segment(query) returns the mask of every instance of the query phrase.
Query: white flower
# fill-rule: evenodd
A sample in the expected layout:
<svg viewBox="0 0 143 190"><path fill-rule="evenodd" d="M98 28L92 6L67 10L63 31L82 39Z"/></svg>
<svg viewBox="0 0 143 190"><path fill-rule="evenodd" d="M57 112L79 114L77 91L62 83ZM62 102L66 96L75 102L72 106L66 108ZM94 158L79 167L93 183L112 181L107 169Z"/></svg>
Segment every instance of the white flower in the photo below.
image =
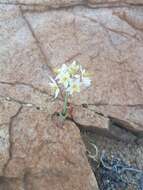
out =
<svg viewBox="0 0 143 190"><path fill-rule="evenodd" d="M73 61L71 65L68 67L68 71L71 76L72 76L76 75L79 70L79 68L80 68L78 63L75 61Z"/></svg>
<svg viewBox="0 0 143 190"><path fill-rule="evenodd" d="M70 74L69 74L67 65L63 64L60 69L57 70L58 75L56 77L57 82L60 84L62 84L66 89L68 86L70 78Z"/></svg>
<svg viewBox="0 0 143 190"><path fill-rule="evenodd" d="M89 87L91 84L91 79L88 77L83 77L82 79L82 83L85 87Z"/></svg>
<svg viewBox="0 0 143 190"><path fill-rule="evenodd" d="M59 84L62 84L66 89L68 87L70 79L70 76L68 72L61 74L56 77L56 79L57 79Z"/></svg>
<svg viewBox="0 0 143 190"><path fill-rule="evenodd" d="M86 71L86 70L82 68L81 64L80 66L80 70L82 79L84 77L89 77L91 75L87 72Z"/></svg>
<svg viewBox="0 0 143 190"><path fill-rule="evenodd" d="M75 77L73 78L79 79L82 77L78 74L77 74L73 76Z"/></svg>
<svg viewBox="0 0 143 190"><path fill-rule="evenodd" d="M76 80L71 79L70 82L69 86L66 91L70 94L68 95L72 95L74 93L79 93L80 91L81 83L79 79L74 79Z"/></svg>
<svg viewBox="0 0 143 190"><path fill-rule="evenodd" d="M62 75L68 71L68 69L67 65L63 64L62 64L61 68L57 69L55 69L55 73L59 75L56 76Z"/></svg>
<svg viewBox="0 0 143 190"><path fill-rule="evenodd" d="M60 91L59 87L58 86L62 87L68 94L69 95L71 95L75 93L79 93L81 89L81 87L85 87L85 88L90 86L91 84L91 79L89 78L89 74L86 70L82 68L82 66L75 61L73 61L71 65L68 66L64 64L58 69L56 69L57 76L56 76L55 80L51 78L51 82L50 85L54 93L55 98L57 97Z"/></svg>
<svg viewBox="0 0 143 190"><path fill-rule="evenodd" d="M91 79L87 76L91 76L90 75L88 72L86 72L85 68L84 70L80 64L80 68L81 76L82 83L85 87L89 87L91 84Z"/></svg>
<svg viewBox="0 0 143 190"><path fill-rule="evenodd" d="M51 87L54 94L54 98L57 98L58 94L59 94L60 90L57 84L54 79L53 80L50 76L50 78L52 82L49 83Z"/></svg>

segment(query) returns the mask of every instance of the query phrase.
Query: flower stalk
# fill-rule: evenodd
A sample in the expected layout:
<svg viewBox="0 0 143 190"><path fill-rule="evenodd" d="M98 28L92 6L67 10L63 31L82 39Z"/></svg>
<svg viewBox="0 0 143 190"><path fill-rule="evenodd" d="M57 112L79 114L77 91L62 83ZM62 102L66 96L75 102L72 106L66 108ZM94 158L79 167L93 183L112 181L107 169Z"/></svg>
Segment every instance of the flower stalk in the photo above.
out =
<svg viewBox="0 0 143 190"><path fill-rule="evenodd" d="M78 93L82 90L80 89L84 89L90 86L91 84L91 80L89 77L89 75L78 62L74 61L73 62L73 63L68 66L64 64L59 69L55 69L56 76L55 79L51 78L51 80L50 85L54 95L54 98L57 98L59 94L60 91L65 91L65 94L63 108L61 114L60 112L60 116L64 119L66 119L67 115L67 111L68 98L69 96L73 96L73 94Z"/></svg>
<svg viewBox="0 0 143 190"><path fill-rule="evenodd" d="M66 119L67 115L67 108L68 98L68 94L67 92L64 98L64 104L62 113L63 117L65 117Z"/></svg>

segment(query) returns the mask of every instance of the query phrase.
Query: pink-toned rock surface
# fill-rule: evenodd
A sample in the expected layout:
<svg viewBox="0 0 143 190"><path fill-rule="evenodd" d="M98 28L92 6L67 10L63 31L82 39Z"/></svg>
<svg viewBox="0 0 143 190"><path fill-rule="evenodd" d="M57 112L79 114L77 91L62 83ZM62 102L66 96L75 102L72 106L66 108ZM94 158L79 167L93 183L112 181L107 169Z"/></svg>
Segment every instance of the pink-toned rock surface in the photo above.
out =
<svg viewBox="0 0 143 190"><path fill-rule="evenodd" d="M76 116L77 123L84 125L81 121L82 120L86 121L86 126L101 126L108 129L109 127L109 119L113 118L124 126L134 131L143 131L143 122L141 117L143 105L143 58L142 54L143 48L143 34L142 30L143 22L143 7L104 9L93 9L82 7L76 7L71 9L56 11L57 10L41 13L26 13L25 16L36 36L40 42L53 67L57 67L63 63L69 63L76 58L87 69L92 73L92 86L88 89L82 92L82 96L77 94L71 101L75 105L88 104L88 109L85 111L90 113L89 114L82 112ZM94 105L93 113L99 106L109 105L110 109L106 107L107 113L107 117L102 116L103 121L95 118L101 118L98 113L94 113L98 116L90 118L91 114L89 111L91 105ZM95 120L94 125L91 125L93 118ZM101 110L100 114L104 115ZM123 122L119 122L122 118ZM102 123L99 125L99 120Z"/></svg>
<svg viewBox="0 0 143 190"><path fill-rule="evenodd" d="M30 5L34 6L32 5L46 6L54 8L65 7L77 5L81 5L94 6L101 6L105 4L105 6L120 5L126 4L137 5L143 4L143 1L141 0L86 0L88 1L82 0L0 0L0 3L6 4L10 3L11 4L15 4Z"/></svg>
<svg viewBox="0 0 143 190"><path fill-rule="evenodd" d="M70 122L66 122L62 128L57 125L48 112L38 111L36 108L23 106L13 102L1 99L0 110L2 110L0 116L1 121L0 126L0 173L2 177L0 179L0 189L17 190L27 189L30 190L53 190L51 189L60 190L68 190L72 189L83 190L92 190L97 189L97 186L95 178L89 166L85 153L85 148L81 139L79 130L76 125ZM51 107L51 114L53 114L53 110Z"/></svg>
<svg viewBox="0 0 143 190"><path fill-rule="evenodd" d="M108 1L88 1L86 4L81 1L20 1L4 1L0 0L0 138L0 159L1 189L15 190L16 189L21 190L25 188L29 190L51 190L57 190L93 190L97 189L96 181L90 168L85 155L85 149L80 137L79 131L76 125L68 121L61 130L57 121L52 120L52 115L62 109L62 98L53 101L49 85L49 75L53 75L52 70L64 63L68 64L76 59L92 74L92 86L80 94L70 99L73 109L71 116L75 123L82 127L96 129L110 133L110 121L113 121L122 126L140 134L143 132L143 52L143 6L137 6L143 2L139 1L134 1L129 0L120 2ZM102 5L102 8L96 9L90 5ZM135 6L131 5L126 6L124 3L139 4ZM49 9L44 5L47 5L54 8ZM79 4L84 4L84 6L79 6Z"/></svg>

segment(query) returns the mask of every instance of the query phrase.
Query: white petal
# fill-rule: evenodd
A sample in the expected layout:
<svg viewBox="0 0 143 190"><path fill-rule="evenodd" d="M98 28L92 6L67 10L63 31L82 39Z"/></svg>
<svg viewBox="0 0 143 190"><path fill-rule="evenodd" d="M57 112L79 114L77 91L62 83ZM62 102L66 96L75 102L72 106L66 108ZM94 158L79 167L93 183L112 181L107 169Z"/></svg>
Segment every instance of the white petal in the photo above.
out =
<svg viewBox="0 0 143 190"><path fill-rule="evenodd" d="M57 97L60 91L59 90L58 88L55 92L55 94L54 98L58 98Z"/></svg>
<svg viewBox="0 0 143 190"><path fill-rule="evenodd" d="M52 83L56 83L54 79L50 76L49 77Z"/></svg>
<svg viewBox="0 0 143 190"><path fill-rule="evenodd" d="M85 87L89 87L91 84L91 79L90 79L87 77L83 77L82 80L83 84Z"/></svg>
<svg viewBox="0 0 143 190"><path fill-rule="evenodd" d="M77 79L80 79L80 75L76 74L74 77Z"/></svg>
<svg viewBox="0 0 143 190"><path fill-rule="evenodd" d="M63 64L60 70L62 72L66 72L68 68L67 65Z"/></svg>
<svg viewBox="0 0 143 190"><path fill-rule="evenodd" d="M75 60L71 63L74 65L77 63Z"/></svg>

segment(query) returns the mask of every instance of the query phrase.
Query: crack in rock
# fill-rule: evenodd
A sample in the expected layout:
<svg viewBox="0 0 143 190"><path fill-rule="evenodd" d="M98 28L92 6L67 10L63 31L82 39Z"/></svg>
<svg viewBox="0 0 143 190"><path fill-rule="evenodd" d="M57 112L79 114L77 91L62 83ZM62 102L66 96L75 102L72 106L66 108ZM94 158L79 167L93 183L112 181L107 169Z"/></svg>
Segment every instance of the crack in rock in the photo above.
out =
<svg viewBox="0 0 143 190"><path fill-rule="evenodd" d="M39 6L35 5L20 5L22 8L24 13L28 13L26 12L32 13L37 12L42 13L52 11L59 10L57 11L63 10L74 9L76 7L82 7L92 9L102 9L106 8L110 9L117 8L128 8L143 7L143 3L142 5L122 3L111 3L113 4L105 3L99 3L93 4L79 3L79 4L64 6L54 7L54 6L38 5Z"/></svg>
<svg viewBox="0 0 143 190"><path fill-rule="evenodd" d="M120 128L125 129L134 134L138 136L138 137L142 137L143 131L143 126L139 123L130 119L126 118L123 118L121 119L122 116L115 116L110 110L107 113L99 109L99 110L94 108L86 107L87 108L80 106L74 106L72 116L69 116L69 120L70 118L75 124L81 128L93 131L98 132L103 135L107 135L120 139L116 133L116 135L112 133L111 125L114 124L115 124L118 126L120 126ZM122 107L121 105L120 107ZM118 109L118 106L117 107ZM124 109L124 106L123 107Z"/></svg>
<svg viewBox="0 0 143 190"><path fill-rule="evenodd" d="M14 86L20 85L27 86L31 88L35 91L37 91L43 94L50 96L47 91L39 89L39 88L34 86L34 85L28 83L16 81L12 82L0 81L0 84Z"/></svg>
<svg viewBox="0 0 143 190"><path fill-rule="evenodd" d="M14 102L24 106L31 107L38 107L33 103L29 102L25 102L21 100L16 99L12 97L8 96L5 97L5 96L0 95L0 98L4 99L2 100L5 101Z"/></svg>
<svg viewBox="0 0 143 190"><path fill-rule="evenodd" d="M47 67L49 72L48 77L51 82L51 77L54 78L55 76L55 74L52 67L49 62L48 58L40 41L36 35L36 34L29 21L26 17L24 13L25 13L25 12L22 7L23 6L18 7L20 8L21 15L26 24L27 24L28 28L30 31L33 37L34 38L38 48L40 50L44 65L46 66L46 69ZM62 98L63 97L62 90L60 90L60 94ZM59 88L61 87L57 84L56 80L55 82Z"/></svg>
<svg viewBox="0 0 143 190"><path fill-rule="evenodd" d="M20 7L21 15L23 19L27 25L32 35L36 42L37 46L39 49L41 53L41 54L44 64L46 64L50 72L50 75L53 76L54 76L53 70L51 66L51 65L48 64L49 61L40 42L33 29L30 23L24 14L24 12L21 6ZM49 78L50 80L50 77Z"/></svg>
<svg viewBox="0 0 143 190"><path fill-rule="evenodd" d="M143 125L142 125L138 123L122 119L111 116L109 116L110 120L114 123L118 125L123 128L127 129L132 132L133 132L139 136L142 136L143 134L143 130L142 132Z"/></svg>
<svg viewBox="0 0 143 190"><path fill-rule="evenodd" d="M23 107L24 106L20 106L18 110L15 114L16 115L14 115L10 118L9 127L9 157L7 161L4 165L3 170L3 175L6 175L6 170L10 161L11 161L12 157L12 143L13 145L12 138L12 130L13 122L15 119L20 113Z"/></svg>
<svg viewBox="0 0 143 190"><path fill-rule="evenodd" d="M125 22L131 27L135 30L137 30L141 32L143 32L143 24L138 26L134 21L132 17L127 15L127 13L125 11L119 12L114 11L113 15L117 16L118 18Z"/></svg>
<svg viewBox="0 0 143 190"><path fill-rule="evenodd" d="M63 3L61 2L54 4L56 3L50 3L52 2L48 3L49 2L41 3L35 3L34 0L32 4L32 2L25 2L9 1L1 1L0 4L5 5L15 5L19 6L20 5L24 6L43 7L44 9L44 5L46 8L56 9L65 8L72 7L70 8L77 6L85 6L91 8L100 8L104 7L103 8L107 7L111 8L115 7L119 7L136 6L143 6L143 4L141 3L136 3L138 2L132 3L130 1L120 2L122 1L108 2L110 1L106 2L95 2L91 0L78 0L80 1L66 2Z"/></svg>

